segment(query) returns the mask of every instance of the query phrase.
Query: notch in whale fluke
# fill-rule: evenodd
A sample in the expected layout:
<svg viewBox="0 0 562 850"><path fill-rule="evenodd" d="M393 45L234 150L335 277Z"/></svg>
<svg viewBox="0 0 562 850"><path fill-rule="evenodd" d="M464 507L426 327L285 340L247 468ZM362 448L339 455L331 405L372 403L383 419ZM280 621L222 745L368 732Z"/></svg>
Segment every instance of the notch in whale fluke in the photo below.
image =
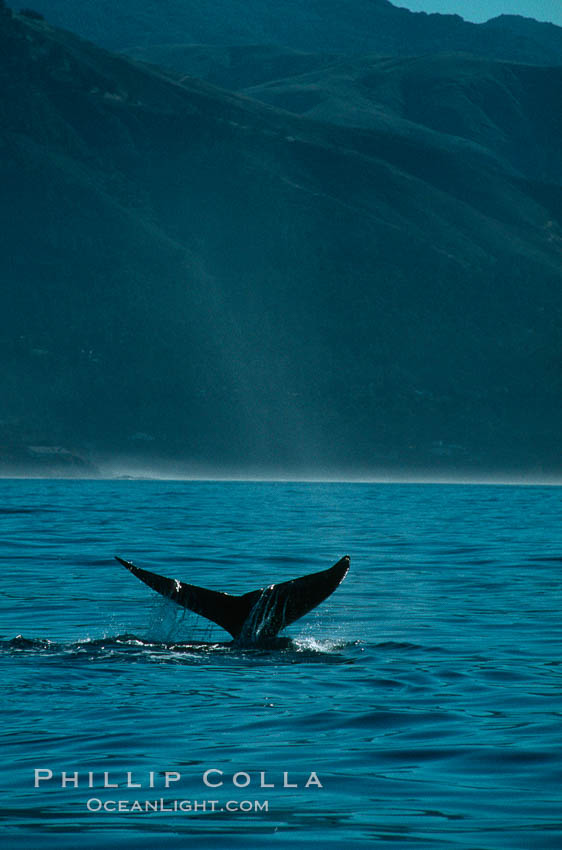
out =
<svg viewBox="0 0 562 850"><path fill-rule="evenodd" d="M195 586L148 571L116 556L116 560L151 588L182 606L208 619L224 628L235 639L246 639L251 643L272 639L284 628L303 616L327 598L345 578L350 564L350 556L345 556L331 568L246 593L239 596Z"/></svg>

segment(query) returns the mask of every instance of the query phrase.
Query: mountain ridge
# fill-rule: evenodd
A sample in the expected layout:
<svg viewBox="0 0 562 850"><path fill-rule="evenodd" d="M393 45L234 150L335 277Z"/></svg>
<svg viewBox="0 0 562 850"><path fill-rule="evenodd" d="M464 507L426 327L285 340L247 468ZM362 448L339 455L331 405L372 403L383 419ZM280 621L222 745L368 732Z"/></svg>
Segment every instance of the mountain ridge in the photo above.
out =
<svg viewBox="0 0 562 850"><path fill-rule="evenodd" d="M117 5L109 0L100 0L95 4L77 4L69 0L35 0L34 7L54 24L69 29L111 50L121 50L161 43L226 44L272 44L305 51L341 51L351 53L381 53L385 55L401 55L446 49L459 50L506 59L542 64L559 63L562 52L562 28L518 16L501 16L483 24L469 23L457 15L417 12L395 6L387 0L322 0L312 4L297 0L286 0L282 7L271 0L210 0L203 6L178 0L167 0L164 6L148 1L124 0ZM17 1L12 6L21 10L27 4Z"/></svg>

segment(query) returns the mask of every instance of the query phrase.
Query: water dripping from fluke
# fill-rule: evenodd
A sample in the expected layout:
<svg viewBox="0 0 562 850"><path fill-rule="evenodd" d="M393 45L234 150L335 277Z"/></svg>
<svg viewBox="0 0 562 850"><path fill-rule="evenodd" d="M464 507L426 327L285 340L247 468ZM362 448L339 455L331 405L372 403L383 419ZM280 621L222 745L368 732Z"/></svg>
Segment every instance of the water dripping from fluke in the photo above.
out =
<svg viewBox="0 0 562 850"><path fill-rule="evenodd" d="M118 557L115 558L134 575L154 590L185 608L210 620L225 629L233 638L236 644L242 646L264 646L278 639L279 632L309 612L333 593L346 576L350 565L350 556L345 556L328 569L238 595L233 595L189 584L148 571Z"/></svg>

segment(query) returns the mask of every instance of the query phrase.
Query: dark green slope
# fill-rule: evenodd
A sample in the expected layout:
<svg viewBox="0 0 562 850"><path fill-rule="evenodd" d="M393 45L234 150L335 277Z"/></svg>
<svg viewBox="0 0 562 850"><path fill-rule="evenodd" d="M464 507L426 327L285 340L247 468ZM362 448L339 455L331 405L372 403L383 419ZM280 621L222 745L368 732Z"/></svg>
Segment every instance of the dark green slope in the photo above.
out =
<svg viewBox="0 0 562 850"><path fill-rule="evenodd" d="M0 423L4 462L34 454L27 447L66 447L82 454L169 458L212 469L372 470L398 468L553 470L559 468L560 388L558 332L560 317L559 232L554 209L556 198L502 165L489 150L420 127L403 132L402 118L389 111L387 127L357 129L313 122L190 80L181 85L38 23L0 18L2 282L0 310L3 414Z"/></svg>

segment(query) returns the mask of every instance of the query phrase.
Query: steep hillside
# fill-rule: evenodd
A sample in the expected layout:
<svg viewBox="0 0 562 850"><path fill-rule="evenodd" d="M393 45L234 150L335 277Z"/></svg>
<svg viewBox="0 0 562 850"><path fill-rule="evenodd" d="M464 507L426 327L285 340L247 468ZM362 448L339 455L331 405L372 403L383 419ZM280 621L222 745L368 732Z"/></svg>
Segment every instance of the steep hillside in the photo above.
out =
<svg viewBox="0 0 562 850"><path fill-rule="evenodd" d="M202 3L171 0L159 4L151 0L100 0L78 3L73 0L34 0L32 7L45 14L52 23L78 33L102 45L116 50L150 45L183 44L242 45L271 44L308 52L325 51L406 55L446 50L465 51L485 56L539 64L557 64L562 54L562 28L514 16L503 16L485 24L471 24L456 15L414 13L383 0L294 0L212 0ZM14 6L21 9L29 4L17 1Z"/></svg>
<svg viewBox="0 0 562 850"><path fill-rule="evenodd" d="M480 145L417 125L389 109L386 124L358 129L310 121L189 79L181 84L105 52L38 21L0 16L2 280L0 311L2 417L0 436L5 467L23 459L39 463L65 451L98 460L106 456L168 459L208 468L375 471L381 469L560 470L560 236L556 189L539 187Z"/></svg>

